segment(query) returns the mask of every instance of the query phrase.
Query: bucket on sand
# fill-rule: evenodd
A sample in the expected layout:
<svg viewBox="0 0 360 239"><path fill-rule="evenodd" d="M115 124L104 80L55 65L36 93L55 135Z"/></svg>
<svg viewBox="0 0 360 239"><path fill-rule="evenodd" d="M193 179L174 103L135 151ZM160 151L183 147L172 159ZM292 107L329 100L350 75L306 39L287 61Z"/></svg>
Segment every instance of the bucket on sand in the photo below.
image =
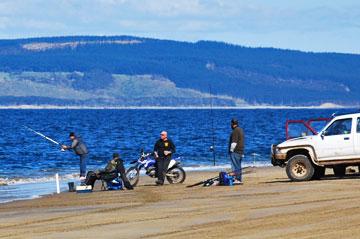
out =
<svg viewBox="0 0 360 239"><path fill-rule="evenodd" d="M75 192L76 190L75 191L75 186L74 182L70 182L68 183L69 191L70 192Z"/></svg>

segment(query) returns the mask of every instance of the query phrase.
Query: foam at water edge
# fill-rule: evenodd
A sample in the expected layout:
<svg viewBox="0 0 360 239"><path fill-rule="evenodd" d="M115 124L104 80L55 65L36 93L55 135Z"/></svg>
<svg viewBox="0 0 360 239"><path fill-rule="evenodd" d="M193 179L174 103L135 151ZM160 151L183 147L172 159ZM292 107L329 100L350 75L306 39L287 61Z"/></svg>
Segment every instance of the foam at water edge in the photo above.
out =
<svg viewBox="0 0 360 239"><path fill-rule="evenodd" d="M9 185L15 185L26 184L37 183L54 182L55 180L55 175L53 176L37 178L16 178L12 179L6 178L0 178L0 186ZM231 164L225 164L221 165L211 166L207 165L185 166L183 167L185 171L214 171L225 170L231 168ZM255 166L252 162L245 162L247 163L243 163L243 167L256 166L254 167L262 167L271 166L271 164L269 163L259 162L255 162ZM77 180L79 176L77 175L79 174L67 174L63 175L60 175L60 180L62 181Z"/></svg>
<svg viewBox="0 0 360 239"><path fill-rule="evenodd" d="M53 195L57 192L56 191L52 182L42 182L38 184L32 183L22 184L18 184L11 186L7 186L12 188L6 189L6 187L2 188L0 186L0 204L5 203L22 200L29 200L43 197L47 195ZM61 192L67 191L67 187L66 182L65 180L61 185ZM19 191L22 187L25 187L25 190ZM15 194L14 193L14 192L19 192Z"/></svg>
<svg viewBox="0 0 360 239"><path fill-rule="evenodd" d="M34 183L40 183L51 182L55 181L55 175L53 176L37 178L16 178L12 179L6 178L0 178L0 186L9 185L27 184ZM78 174L66 174L64 175L60 175L60 180L62 181L75 180L79 178Z"/></svg>
<svg viewBox="0 0 360 239"><path fill-rule="evenodd" d="M46 195L30 195L32 196L24 197L14 198L6 200L0 200L0 204L5 203L7 203L17 201L26 200L30 200L38 198L42 198L41 197Z"/></svg>

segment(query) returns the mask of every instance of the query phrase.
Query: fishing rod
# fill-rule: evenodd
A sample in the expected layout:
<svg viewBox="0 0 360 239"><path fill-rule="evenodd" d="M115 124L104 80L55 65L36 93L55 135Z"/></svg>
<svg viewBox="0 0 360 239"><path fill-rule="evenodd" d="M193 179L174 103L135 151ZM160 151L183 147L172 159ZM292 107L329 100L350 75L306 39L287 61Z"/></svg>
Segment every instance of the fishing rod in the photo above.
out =
<svg viewBox="0 0 360 239"><path fill-rule="evenodd" d="M47 140L48 140L48 141L60 146L61 144L53 139L37 131L36 131L33 129L29 127L24 125L25 128L30 131L38 135Z"/></svg>
<svg viewBox="0 0 360 239"><path fill-rule="evenodd" d="M191 185L189 185L185 186L189 188L192 187L198 186L200 185L204 185L213 181L217 181L219 180L219 176L215 176L217 177L210 178L196 183ZM250 172L245 171L241 173L242 175L247 174L252 172ZM233 171L229 171L231 172L226 172L231 175L232 174L237 174ZM242 170L244 170L250 168L248 165L247 167L243 167Z"/></svg>
<svg viewBox="0 0 360 239"><path fill-rule="evenodd" d="M212 92L211 85L209 85L210 101L210 115L211 119L212 133L212 147L211 145L210 150L213 154L213 166L217 165L216 164L215 149L215 133L214 126L213 111L213 107Z"/></svg>

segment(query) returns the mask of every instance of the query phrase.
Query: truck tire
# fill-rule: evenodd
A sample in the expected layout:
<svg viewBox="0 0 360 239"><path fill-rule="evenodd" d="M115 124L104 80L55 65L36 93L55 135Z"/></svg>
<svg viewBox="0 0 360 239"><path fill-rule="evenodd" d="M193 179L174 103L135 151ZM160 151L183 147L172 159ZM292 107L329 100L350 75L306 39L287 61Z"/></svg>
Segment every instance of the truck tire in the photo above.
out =
<svg viewBox="0 0 360 239"><path fill-rule="evenodd" d="M313 176L315 171L313 166L311 162L309 160L307 156L303 155L296 155L289 159L287 163L286 170L287 176L293 181L306 181L310 180Z"/></svg>
<svg viewBox="0 0 360 239"><path fill-rule="evenodd" d="M337 177L344 177L346 173L346 166L342 165L338 165L333 167L334 175Z"/></svg>
<svg viewBox="0 0 360 239"><path fill-rule="evenodd" d="M317 180L318 180L325 176L325 169L326 169L325 167L315 166L314 169L314 174L312 178L312 179Z"/></svg>

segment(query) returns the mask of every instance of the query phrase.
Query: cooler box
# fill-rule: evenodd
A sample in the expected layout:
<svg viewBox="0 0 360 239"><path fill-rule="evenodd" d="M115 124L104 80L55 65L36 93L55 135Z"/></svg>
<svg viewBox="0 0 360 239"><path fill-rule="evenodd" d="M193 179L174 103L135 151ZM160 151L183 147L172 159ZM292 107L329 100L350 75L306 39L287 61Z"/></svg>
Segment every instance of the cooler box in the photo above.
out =
<svg viewBox="0 0 360 239"><path fill-rule="evenodd" d="M82 186L76 186L76 192L79 193L88 193L92 192L92 186L90 185L86 185Z"/></svg>

